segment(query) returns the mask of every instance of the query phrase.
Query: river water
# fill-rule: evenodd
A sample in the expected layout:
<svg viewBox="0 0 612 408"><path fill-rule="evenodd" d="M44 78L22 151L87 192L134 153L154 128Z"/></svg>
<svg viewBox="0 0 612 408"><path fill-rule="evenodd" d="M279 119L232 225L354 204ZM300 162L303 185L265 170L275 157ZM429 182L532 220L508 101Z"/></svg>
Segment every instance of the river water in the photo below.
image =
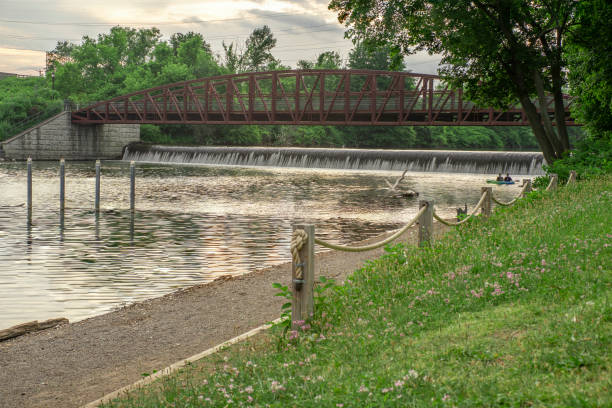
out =
<svg viewBox="0 0 612 408"><path fill-rule="evenodd" d="M348 243L374 236L397 227L410 220L418 210L418 199L387 194L385 180L395 181L401 171L368 171L233 167L229 166L137 164L136 209L133 215L129 209L129 163L121 161L109 161L102 164L101 213L97 217L94 211L94 163L70 162L66 163L66 211L60 219L58 162L35 162L33 168L33 212L31 225L26 218L26 167L24 162L0 162L0 329L26 321L62 317L75 321L106 312L126 304L165 294L177 289L209 281L220 275L244 273L290 260L289 243L292 224L300 222L315 223L317 236L340 243ZM420 192L420 198L434 199L437 211L448 216L455 216L455 207L477 203L486 175L412 172L407 174L401 186ZM495 187L495 196L508 201L519 193L519 186Z"/></svg>

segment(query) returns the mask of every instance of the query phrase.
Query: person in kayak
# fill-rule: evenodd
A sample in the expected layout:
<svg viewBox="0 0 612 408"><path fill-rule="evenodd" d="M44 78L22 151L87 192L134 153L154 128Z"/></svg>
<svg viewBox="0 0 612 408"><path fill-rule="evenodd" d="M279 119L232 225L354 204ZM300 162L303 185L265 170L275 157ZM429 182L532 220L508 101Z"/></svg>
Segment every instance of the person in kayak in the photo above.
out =
<svg viewBox="0 0 612 408"><path fill-rule="evenodd" d="M505 178L502 180L508 182L510 181L513 181L511 177L510 178L509 173L507 173Z"/></svg>
<svg viewBox="0 0 612 408"><path fill-rule="evenodd" d="M497 179L496 177L496 181L504 181L504 178L501 173L499 173Z"/></svg>

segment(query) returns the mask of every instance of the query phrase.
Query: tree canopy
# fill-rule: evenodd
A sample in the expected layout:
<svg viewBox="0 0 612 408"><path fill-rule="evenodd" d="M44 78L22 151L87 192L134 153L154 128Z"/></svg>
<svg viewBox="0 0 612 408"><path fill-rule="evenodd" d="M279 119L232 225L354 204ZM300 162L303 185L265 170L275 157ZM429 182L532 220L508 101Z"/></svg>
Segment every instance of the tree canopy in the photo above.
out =
<svg viewBox="0 0 612 408"><path fill-rule="evenodd" d="M337 11L339 20L349 27L347 35L357 41L364 41L371 46L386 46L404 55L420 50L443 54L441 75L453 86L463 89L471 100L503 107L518 100L525 110L533 131L548 163L560 158L570 149L568 134L564 121L564 107L563 90L567 79L564 53L568 35L576 22L577 1L571 0L442 0L438 1L416 0L331 0L330 9ZM539 113L547 110L546 90L554 96L555 127L547 114Z"/></svg>
<svg viewBox="0 0 612 408"><path fill-rule="evenodd" d="M51 69L45 78L0 80L0 139L8 137L19 121L37 112L53 112L61 105L61 98L69 98L80 103L101 100L164 84L227 73L237 73L258 70L287 69L274 54L276 41L271 30L266 27L256 28L245 42L225 45L225 53L221 56L213 55L204 35L196 32L176 33L164 40L156 28L138 29L126 27L114 27L109 32L93 37L86 36L80 44L59 41L53 53L65 58L55 62L55 91L52 92ZM183 144L334 146L392 148L430 148L495 149L501 148L524 149L537 147L529 128L441 127L272 126L232 126L142 125L141 132L143 140L158 143ZM323 51L311 58L298 61L298 67L305 69L344 69L404 70L402 55L392 44L372 49L365 41L358 41L348 55L346 62L336 51ZM325 84L329 91L336 88L333 78L328 78ZM363 84L358 77L350 85L358 91ZM315 82L304 84L309 87L317 86ZM380 89L385 89L385 83L379 83ZM264 90L270 84L261 84ZM32 98L32 92L36 92L37 98Z"/></svg>

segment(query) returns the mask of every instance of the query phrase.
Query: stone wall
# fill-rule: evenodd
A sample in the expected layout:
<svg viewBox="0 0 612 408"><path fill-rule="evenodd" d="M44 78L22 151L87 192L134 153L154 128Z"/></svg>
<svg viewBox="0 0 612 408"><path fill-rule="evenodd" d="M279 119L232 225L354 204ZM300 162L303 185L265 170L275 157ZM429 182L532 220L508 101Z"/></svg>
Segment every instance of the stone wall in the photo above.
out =
<svg viewBox="0 0 612 408"><path fill-rule="evenodd" d="M56 160L63 158L72 160L116 159L121 157L124 147L131 142L136 142L140 140L140 126L132 124L92 125L88 126L71 124L71 112L63 112L2 143L2 149L7 159L25 160L29 157L35 160Z"/></svg>

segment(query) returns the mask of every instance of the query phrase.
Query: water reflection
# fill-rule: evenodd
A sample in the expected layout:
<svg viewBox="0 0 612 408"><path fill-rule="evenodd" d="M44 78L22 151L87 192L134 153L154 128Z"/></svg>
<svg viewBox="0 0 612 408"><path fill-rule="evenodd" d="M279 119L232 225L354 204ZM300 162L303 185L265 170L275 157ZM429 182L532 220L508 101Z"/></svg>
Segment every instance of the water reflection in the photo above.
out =
<svg viewBox="0 0 612 408"><path fill-rule="evenodd" d="M66 163L66 210L59 212L59 183L56 163L35 163L33 183L33 212L29 213L23 204L26 196L25 163L0 163L0 328L30 320L63 316L76 320L107 311L119 305L158 296L178 288L212 280L218 275L242 273L289 260L289 239L293 223L316 223L317 234L325 239L346 243L370 237L397 226L416 213L419 200L385 195L383 179L396 177L399 172L353 172L288 169L255 169L188 166L138 165L137 170L136 211L129 209L129 164L121 162L104 162L102 168L101 212L94 211L95 173L93 163ZM422 193L421 197L434 198L441 213L454 214L454 207L478 201L483 175L461 175L414 173L407 175L406 186ZM495 191L501 199L508 199L518 192L518 188Z"/></svg>

